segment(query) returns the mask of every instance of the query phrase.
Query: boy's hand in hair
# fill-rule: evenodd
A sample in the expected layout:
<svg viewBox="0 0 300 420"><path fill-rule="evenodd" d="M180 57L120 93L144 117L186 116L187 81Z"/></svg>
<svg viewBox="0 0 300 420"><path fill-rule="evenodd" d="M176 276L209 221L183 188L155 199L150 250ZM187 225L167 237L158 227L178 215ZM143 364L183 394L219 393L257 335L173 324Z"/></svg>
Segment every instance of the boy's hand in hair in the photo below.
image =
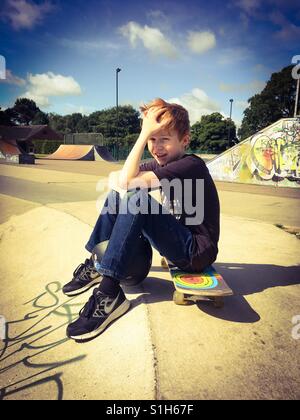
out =
<svg viewBox="0 0 300 420"><path fill-rule="evenodd" d="M167 123L161 118L164 114L166 109L164 109L151 108L145 111L144 110L143 116L142 133L147 136L148 139L152 134L157 132L161 130L164 126Z"/></svg>

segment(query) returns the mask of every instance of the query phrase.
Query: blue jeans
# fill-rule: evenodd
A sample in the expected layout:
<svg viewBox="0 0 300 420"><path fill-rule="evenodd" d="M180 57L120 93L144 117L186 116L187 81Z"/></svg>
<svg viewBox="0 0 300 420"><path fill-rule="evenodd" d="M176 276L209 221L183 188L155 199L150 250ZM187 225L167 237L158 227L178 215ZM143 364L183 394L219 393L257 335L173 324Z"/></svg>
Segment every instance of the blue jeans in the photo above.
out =
<svg viewBox="0 0 300 420"><path fill-rule="evenodd" d="M132 255L137 238L142 234L158 252L183 270L191 270L191 258L194 241L191 231L183 225L170 213L162 213L162 207L146 190L138 189L129 192L121 199L120 194L112 189L108 195L90 238L85 248L91 253L97 244L105 241L109 241L98 270L102 275L106 275L121 281L125 279L124 273L127 271L126 266L129 260L129 253ZM137 206L141 206L141 202L150 209L155 204L156 208L159 208L159 214L153 214L149 211L145 214L136 211Z"/></svg>

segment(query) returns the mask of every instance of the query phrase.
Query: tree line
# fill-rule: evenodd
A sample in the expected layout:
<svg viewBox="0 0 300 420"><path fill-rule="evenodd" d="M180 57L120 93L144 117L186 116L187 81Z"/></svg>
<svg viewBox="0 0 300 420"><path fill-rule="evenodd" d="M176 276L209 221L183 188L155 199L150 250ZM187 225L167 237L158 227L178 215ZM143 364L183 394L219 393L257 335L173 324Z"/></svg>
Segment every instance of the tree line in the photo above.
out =
<svg viewBox="0 0 300 420"><path fill-rule="evenodd" d="M248 106L244 113L244 117L238 133L239 139L237 137L236 127L233 121L217 112L202 116L200 120L191 126L191 140L190 149L214 153L219 153L283 117L292 117L295 102L296 82L291 76L292 66L288 66L276 73L272 74L270 79L261 93L255 95L248 100ZM0 125L48 125L53 129L61 134L78 133L102 133L106 143L111 146L115 144L118 148L123 146L131 147L137 139L141 129L141 118L139 112L130 105L118 106L118 118L116 107L96 111L87 116L80 113L75 113L63 116L53 113L45 113L41 111L34 101L26 98L20 98L15 101L14 107L2 111L0 107Z"/></svg>

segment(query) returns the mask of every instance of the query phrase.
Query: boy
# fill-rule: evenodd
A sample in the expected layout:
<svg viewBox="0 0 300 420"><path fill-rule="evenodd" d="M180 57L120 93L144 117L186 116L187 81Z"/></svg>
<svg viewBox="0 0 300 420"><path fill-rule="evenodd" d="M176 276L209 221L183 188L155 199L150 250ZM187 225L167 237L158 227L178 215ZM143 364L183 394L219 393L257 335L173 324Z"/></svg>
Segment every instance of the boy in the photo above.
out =
<svg viewBox="0 0 300 420"><path fill-rule="evenodd" d="M81 311L77 320L68 326L66 335L77 341L85 341L97 337L114 320L126 313L130 307L130 303L126 298L120 284L126 277L128 262L134 253L138 237L143 236L165 257L183 270L200 271L215 261L218 251L220 209L218 195L213 181L203 160L194 155L184 153L190 142L190 125L187 111L180 105L168 103L161 99L157 99L142 107L143 122L140 135L132 149L121 171L113 172L110 176L109 185L111 189L105 204L107 213L102 210L86 248L91 253L98 243L108 243L100 264L94 266L92 258L79 266L75 271L73 280L63 288L63 292L69 296L74 296L100 283L87 303ZM162 206L148 194L148 189L160 189L162 200ZM141 160L146 144L154 160L141 164ZM187 209L192 207L196 213L203 206L203 217L188 218ZM200 187L198 180L203 180L204 188L203 197L197 199ZM136 204L146 204L147 212L136 212ZM151 212L155 204L159 206L159 214ZM169 183L175 181L175 189L167 188ZM119 193L120 189L126 192L122 199Z"/></svg>

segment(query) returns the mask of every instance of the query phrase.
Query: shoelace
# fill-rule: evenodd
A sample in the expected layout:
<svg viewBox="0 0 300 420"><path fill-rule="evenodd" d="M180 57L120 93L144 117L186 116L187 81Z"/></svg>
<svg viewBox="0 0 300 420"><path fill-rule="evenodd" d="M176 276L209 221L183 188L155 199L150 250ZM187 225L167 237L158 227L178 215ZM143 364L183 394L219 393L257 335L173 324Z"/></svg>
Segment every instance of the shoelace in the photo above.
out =
<svg viewBox="0 0 300 420"><path fill-rule="evenodd" d="M101 296L105 299L109 298L107 296L102 294L96 288L93 292L92 296L89 299L89 300L81 310L79 313L79 316L82 316L86 318L90 318L94 312L96 307L99 300L99 295L101 300Z"/></svg>
<svg viewBox="0 0 300 420"><path fill-rule="evenodd" d="M82 279L86 280L90 280L88 275L93 271L93 268L89 266L90 262L90 260L88 259L86 259L85 263L81 263L75 270L73 274L74 277L84 278Z"/></svg>
<svg viewBox="0 0 300 420"><path fill-rule="evenodd" d="M86 318L90 318L95 309L95 308L97 304L97 292L98 291L94 290L92 295L89 299L89 300L81 310L80 309L79 315L84 317Z"/></svg>

